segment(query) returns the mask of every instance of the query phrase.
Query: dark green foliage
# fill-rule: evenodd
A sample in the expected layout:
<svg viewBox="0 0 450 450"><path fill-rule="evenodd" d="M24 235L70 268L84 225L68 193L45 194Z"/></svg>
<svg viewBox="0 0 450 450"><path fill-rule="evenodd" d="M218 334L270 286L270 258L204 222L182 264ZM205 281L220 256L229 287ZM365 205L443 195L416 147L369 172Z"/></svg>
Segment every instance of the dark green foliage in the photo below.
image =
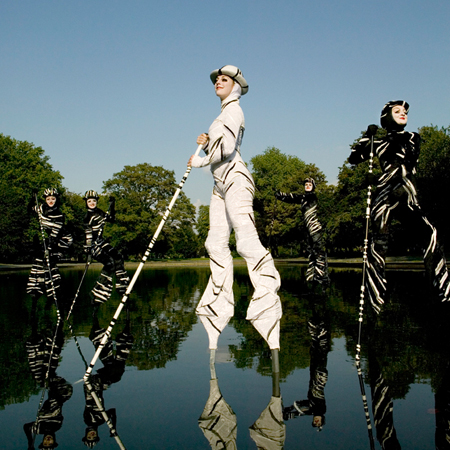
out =
<svg viewBox="0 0 450 450"><path fill-rule="evenodd" d="M442 243L449 243L448 234L448 208L449 204L447 195L450 191L450 127L438 129L438 126L427 126L418 129L422 139L421 150L417 174L417 183L420 203L422 208L433 225L437 227L438 231L438 237Z"/></svg>
<svg viewBox="0 0 450 450"><path fill-rule="evenodd" d="M114 174L112 179L106 181L103 186L104 191L116 198L116 222L108 226L105 232L105 236L110 238L112 245L119 249L126 258L141 258L157 228L177 188L173 171L169 171L160 166L152 166L146 162L135 166L125 166L121 172ZM197 237L193 230L195 219L195 208L187 198L183 192L181 192L154 247L152 256L161 255L171 258L191 257L196 255L197 249Z"/></svg>
<svg viewBox="0 0 450 450"><path fill-rule="evenodd" d="M31 257L33 237L39 233L39 226L37 214L27 212L27 205L33 200L34 192L38 193L39 201L43 202L41 196L45 188L54 187L61 191L61 181L63 177L58 171L54 171L43 149L25 141L18 141L0 133L0 261L9 263L30 261Z"/></svg>
<svg viewBox="0 0 450 450"><path fill-rule="evenodd" d="M322 190L326 191L326 180L324 175L315 164L307 164L295 156L284 155L278 148L272 147L266 149L264 153L251 158L252 173L256 186L256 192L254 202L255 217L260 238L263 244L271 249L276 257L279 249L283 249L291 256L297 256L304 251L303 238L303 217L299 205L292 205L277 201L274 194L278 191L304 193L303 181L307 177L313 177L316 182L318 196L320 202Z"/></svg>

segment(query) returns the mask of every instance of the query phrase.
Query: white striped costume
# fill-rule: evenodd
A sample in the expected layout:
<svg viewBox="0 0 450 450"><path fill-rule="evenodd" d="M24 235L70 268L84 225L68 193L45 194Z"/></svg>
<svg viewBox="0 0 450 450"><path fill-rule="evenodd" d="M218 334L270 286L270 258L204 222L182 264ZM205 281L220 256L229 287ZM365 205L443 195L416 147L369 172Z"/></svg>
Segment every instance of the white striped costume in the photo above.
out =
<svg viewBox="0 0 450 450"><path fill-rule="evenodd" d="M236 237L237 251L246 261L254 291L246 316L268 343L271 349L279 348L279 322L282 315L281 303L277 293L280 286L280 278L270 253L260 242L255 225L253 210L253 200L255 188L253 179L240 154L240 146L244 131L244 115L239 104L240 90L236 82L231 93L223 102L221 113L212 124L209 130L209 143L204 147L205 157L196 156L192 160L192 167L211 166L211 171L214 178L214 186L210 206L210 228L205 245L210 257L211 275L206 289L197 307L196 311L208 333L210 350L217 348L218 337L234 313L233 282L233 261L229 246L230 232L234 229Z"/></svg>

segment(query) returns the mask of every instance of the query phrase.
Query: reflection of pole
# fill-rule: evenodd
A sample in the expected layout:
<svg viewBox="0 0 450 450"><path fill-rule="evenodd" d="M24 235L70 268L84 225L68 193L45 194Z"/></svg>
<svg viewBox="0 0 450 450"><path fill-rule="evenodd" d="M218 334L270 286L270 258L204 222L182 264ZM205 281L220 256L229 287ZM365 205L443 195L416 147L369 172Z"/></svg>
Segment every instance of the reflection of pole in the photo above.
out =
<svg viewBox="0 0 450 450"><path fill-rule="evenodd" d="M122 442L112 421L108 415L105 409L92 386L90 384L88 380L86 380L85 385L89 391L97 406L99 411L102 415L103 418L110 429L110 434L115 439L121 450L126 450L126 448Z"/></svg>
<svg viewBox="0 0 450 450"><path fill-rule="evenodd" d="M369 412L367 399L364 384L362 373L359 360L357 360L356 363L360 387L363 403L367 426L370 445L371 450L375 450L373 435L370 415Z"/></svg>
<svg viewBox="0 0 450 450"><path fill-rule="evenodd" d="M56 339L58 334L60 323L60 315L58 314L56 327L49 356L48 363L47 371L45 377L44 386L39 404L37 410L35 422L33 428L33 446L36 436L36 431L35 433L36 428L39 418L39 413L42 407L45 396L45 393L48 388L48 382L52 365L52 361L54 349L56 344Z"/></svg>
<svg viewBox="0 0 450 450"><path fill-rule="evenodd" d="M123 296L121 301L105 333L93 358L84 376L84 380L87 380L94 367L96 362L108 339L111 335L111 332L127 300L142 269L164 225L174 205L191 170L191 166L188 166L186 171L171 201L164 214L162 219L147 248L138 267ZM199 155L203 145L199 145L194 155Z"/></svg>
<svg viewBox="0 0 450 450"><path fill-rule="evenodd" d="M87 361L85 359L78 341L76 336L70 323L71 322L67 322L70 331L73 336L75 342L79 353L85 365L85 370L87 369L88 365Z"/></svg>

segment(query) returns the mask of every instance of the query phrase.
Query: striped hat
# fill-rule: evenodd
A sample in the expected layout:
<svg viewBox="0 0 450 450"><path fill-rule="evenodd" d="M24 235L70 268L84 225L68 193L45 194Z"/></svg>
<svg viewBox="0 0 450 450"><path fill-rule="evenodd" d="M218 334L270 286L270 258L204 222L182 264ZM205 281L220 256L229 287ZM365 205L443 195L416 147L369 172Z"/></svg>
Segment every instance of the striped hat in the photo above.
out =
<svg viewBox="0 0 450 450"><path fill-rule="evenodd" d="M248 91L248 85L240 69L235 66L231 65L226 65L221 68L213 71L210 75L211 80L214 85L218 75L226 75L231 78L241 86L241 95L245 95Z"/></svg>

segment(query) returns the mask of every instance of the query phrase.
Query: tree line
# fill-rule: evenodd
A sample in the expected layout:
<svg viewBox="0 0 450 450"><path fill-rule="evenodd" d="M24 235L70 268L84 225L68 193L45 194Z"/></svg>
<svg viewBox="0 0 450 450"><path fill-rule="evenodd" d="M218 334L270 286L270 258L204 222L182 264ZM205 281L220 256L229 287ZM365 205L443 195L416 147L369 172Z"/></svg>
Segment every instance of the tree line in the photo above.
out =
<svg viewBox="0 0 450 450"><path fill-rule="evenodd" d="M319 203L319 217L322 223L327 250L330 255L349 256L360 254L364 237L368 176L368 162L353 167L346 159L340 168L336 185L329 184L324 174L316 164L306 163L296 156L287 155L275 147L270 147L250 160L250 168L256 184L254 207L258 231L263 244L271 250L275 257L298 257L306 254L305 226L299 206L280 202L275 199L275 191L303 192L303 180L307 177L314 177ZM37 191L40 195L46 187L56 187L61 193L61 209L66 217L67 227L74 237L74 245L68 258L82 262L84 237L83 220L86 210L82 194L70 192L63 186L63 176L50 165L49 158L41 147L0 134L0 263L30 262L34 252L39 251L39 225L36 214L29 214L27 207ZM116 198L116 221L105 228L104 234L127 260L140 260L177 187L174 172L148 163L143 163L133 166L126 166L103 183L103 193L99 201L99 208L108 209L108 197L112 195ZM422 138L421 150L416 179L420 203L426 215L437 228L439 241L445 246L450 239L446 224L447 195L450 191L450 127L425 126L418 130ZM182 191L153 250L151 257L176 259L206 256L204 245L209 225L208 206L201 205L198 212ZM415 254L419 252L413 230L404 229L400 223L394 221L390 230L391 254ZM380 175L379 162L375 159L374 176ZM232 235L231 247L235 252L235 243ZM379 129L377 137L381 137L385 130ZM359 136L349 147L349 152Z"/></svg>

